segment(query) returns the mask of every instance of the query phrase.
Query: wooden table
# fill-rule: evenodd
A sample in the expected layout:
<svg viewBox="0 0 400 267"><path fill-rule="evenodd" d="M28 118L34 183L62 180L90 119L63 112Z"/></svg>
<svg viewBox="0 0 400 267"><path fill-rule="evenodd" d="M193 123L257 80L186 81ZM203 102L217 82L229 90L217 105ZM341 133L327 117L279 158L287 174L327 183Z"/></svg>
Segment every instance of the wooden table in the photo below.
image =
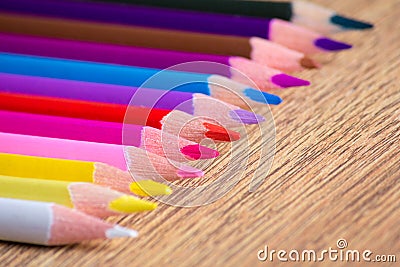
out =
<svg viewBox="0 0 400 267"><path fill-rule="evenodd" d="M331 247L335 249L337 240L343 238L349 243L347 249L370 250L377 254L395 254L400 262L400 155L399 151L400 121L400 2L396 0L368 0L336 1L320 0L316 2L329 6L342 13L376 23L375 30L337 34L335 38L354 44L354 48L348 51L320 58L326 64L321 70L300 72L298 76L312 81L313 85L306 88L292 89L278 92L286 100L281 106L271 107L276 125L276 153L270 172L265 181L253 194L248 192L249 179L245 178L224 197L212 204L196 208L179 208L161 204L156 212L109 219L140 231L140 237L135 240L96 241L72 246L50 248L0 242L0 266L182 266L253 266L257 264L274 267L280 262L276 258L272 262L259 262L256 254L267 245L269 249L301 250L308 249L319 251ZM326 259L321 265L332 266L342 266L344 262L333 263Z"/></svg>

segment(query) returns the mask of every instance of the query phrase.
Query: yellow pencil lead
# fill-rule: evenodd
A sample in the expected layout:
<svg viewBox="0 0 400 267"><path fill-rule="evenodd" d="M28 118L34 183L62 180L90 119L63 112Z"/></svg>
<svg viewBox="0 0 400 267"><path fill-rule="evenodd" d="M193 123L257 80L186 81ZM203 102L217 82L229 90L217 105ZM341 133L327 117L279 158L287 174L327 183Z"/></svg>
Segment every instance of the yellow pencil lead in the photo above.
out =
<svg viewBox="0 0 400 267"><path fill-rule="evenodd" d="M130 188L131 192L137 195L142 196L154 196L169 195L172 193L172 189L168 186L151 180L144 180L140 181L134 182L130 184Z"/></svg>
<svg viewBox="0 0 400 267"><path fill-rule="evenodd" d="M109 209L110 209L117 212L126 213L130 213L137 212L155 210L153 209L157 208L157 204L146 200L143 200L133 196L124 195L124 196L118 198L109 203Z"/></svg>

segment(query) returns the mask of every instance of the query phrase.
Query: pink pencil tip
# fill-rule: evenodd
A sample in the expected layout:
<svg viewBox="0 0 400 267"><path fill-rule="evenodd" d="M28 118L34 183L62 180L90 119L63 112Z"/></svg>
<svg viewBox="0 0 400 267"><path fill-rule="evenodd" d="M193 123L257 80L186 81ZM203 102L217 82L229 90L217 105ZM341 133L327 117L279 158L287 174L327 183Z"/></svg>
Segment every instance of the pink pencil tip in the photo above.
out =
<svg viewBox="0 0 400 267"><path fill-rule="evenodd" d="M181 149L181 153L193 160L204 159L208 159L215 158L219 156L219 152L216 150L197 144L193 145L189 145L182 148Z"/></svg>
<svg viewBox="0 0 400 267"><path fill-rule="evenodd" d="M177 172L178 176L182 178L182 179L197 178L202 177L204 176L204 172L201 170L189 166L183 165Z"/></svg>

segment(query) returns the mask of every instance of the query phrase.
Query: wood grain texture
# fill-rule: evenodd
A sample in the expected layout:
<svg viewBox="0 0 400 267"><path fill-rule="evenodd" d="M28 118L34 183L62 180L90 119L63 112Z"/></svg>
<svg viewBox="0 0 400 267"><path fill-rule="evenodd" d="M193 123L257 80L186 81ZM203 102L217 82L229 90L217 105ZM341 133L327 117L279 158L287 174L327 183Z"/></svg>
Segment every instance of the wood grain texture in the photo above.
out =
<svg viewBox="0 0 400 267"><path fill-rule="evenodd" d="M276 129L276 153L272 167L266 180L255 193L248 193L249 178L252 165L247 171L248 175L225 196L211 205L195 208L177 208L161 204L156 212L109 219L140 231L141 236L135 240L96 241L65 247L49 248L0 242L0 266L256 266L278 266L278 261L260 263L257 259L257 251L267 245L272 249L311 249L320 250L335 246L338 238L346 238L350 249L369 249L378 254L395 254L400 262L400 155L399 150L400 128L400 32L397 27L400 14L400 2L396 0L369 0L337 1L319 0L314 2L333 8L344 14L374 22L376 26L373 31L340 33L334 37L355 45L353 49L338 54L319 57L326 65L320 70L297 73L302 78L311 80L313 85L307 88L293 89L278 92L286 100L282 105L272 108ZM221 165L210 166L209 178L218 175ZM334 266L344 266L342 262L334 263L327 261L315 265ZM257 144L257 136L251 136L252 145ZM247 148L245 143L240 143L243 150ZM375 264L379 266L390 266L390 264ZM290 263L280 263L284 266Z"/></svg>

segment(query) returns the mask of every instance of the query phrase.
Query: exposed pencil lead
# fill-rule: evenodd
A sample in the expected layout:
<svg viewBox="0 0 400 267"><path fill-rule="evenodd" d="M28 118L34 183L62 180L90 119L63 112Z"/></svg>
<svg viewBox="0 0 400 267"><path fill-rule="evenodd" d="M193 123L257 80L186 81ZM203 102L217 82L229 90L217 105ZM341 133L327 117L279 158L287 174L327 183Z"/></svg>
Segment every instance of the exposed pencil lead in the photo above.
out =
<svg viewBox="0 0 400 267"><path fill-rule="evenodd" d="M128 237L135 238L138 236L138 232L137 231L126 228L117 225L112 228L107 230L106 233L106 237L110 239L113 238Z"/></svg>
<svg viewBox="0 0 400 267"><path fill-rule="evenodd" d="M241 135L237 132L226 129L223 127L210 123L205 122L204 124L203 122L204 127L206 127L208 131L205 134L205 136L214 140L219 141L226 141L226 142L239 140Z"/></svg>
<svg viewBox="0 0 400 267"><path fill-rule="evenodd" d="M149 201L140 199L133 196L124 195L116 199L109 203L109 208L113 211L119 212L122 213L130 213L137 212L154 210L157 206L157 204Z"/></svg>
<svg viewBox="0 0 400 267"><path fill-rule="evenodd" d="M280 104L282 101L282 100L279 96L260 91L255 89L249 88L243 91L244 94L252 100L260 103L276 105Z"/></svg>
<svg viewBox="0 0 400 267"><path fill-rule="evenodd" d="M372 24L349 18L339 15L335 15L330 18L331 23L335 24L345 29L350 29L348 30L355 29L363 30L365 29L369 29L373 28L373 24Z"/></svg>
<svg viewBox="0 0 400 267"><path fill-rule="evenodd" d="M265 119L263 116L241 109L236 109L238 110L234 110L230 111L230 115L232 119L233 119L240 123L249 124L257 124L266 120Z"/></svg>
<svg viewBox="0 0 400 267"><path fill-rule="evenodd" d="M180 149L183 154L192 159L198 160L199 159L209 159L214 158L219 156L219 152L216 150L202 146L198 144L193 144L195 145L188 145Z"/></svg>
<svg viewBox="0 0 400 267"><path fill-rule="evenodd" d="M305 56L305 57L302 58L299 62L301 66L308 69L319 68L320 66L321 65L317 63L317 62L310 58Z"/></svg>
<svg viewBox="0 0 400 267"><path fill-rule="evenodd" d="M168 186L151 180L142 180L140 181L134 182L129 185L131 192L139 196L154 196L169 195L172 193L172 189Z"/></svg>
<svg viewBox="0 0 400 267"><path fill-rule="evenodd" d="M283 88L293 87L302 86L306 86L310 85L310 82L309 81L294 77L294 76L287 75L282 73L283 74L279 74L272 76L271 81L275 84Z"/></svg>
<svg viewBox="0 0 400 267"><path fill-rule="evenodd" d="M183 165L185 166L181 166L179 170L178 169L177 174L180 178L184 179L193 178L197 178L202 177L204 176L204 172L201 170L189 166Z"/></svg>
<svg viewBox="0 0 400 267"><path fill-rule="evenodd" d="M319 38L314 41L314 44L318 47L324 50L329 51L337 51L349 49L353 46L342 42L337 41L327 38Z"/></svg>

